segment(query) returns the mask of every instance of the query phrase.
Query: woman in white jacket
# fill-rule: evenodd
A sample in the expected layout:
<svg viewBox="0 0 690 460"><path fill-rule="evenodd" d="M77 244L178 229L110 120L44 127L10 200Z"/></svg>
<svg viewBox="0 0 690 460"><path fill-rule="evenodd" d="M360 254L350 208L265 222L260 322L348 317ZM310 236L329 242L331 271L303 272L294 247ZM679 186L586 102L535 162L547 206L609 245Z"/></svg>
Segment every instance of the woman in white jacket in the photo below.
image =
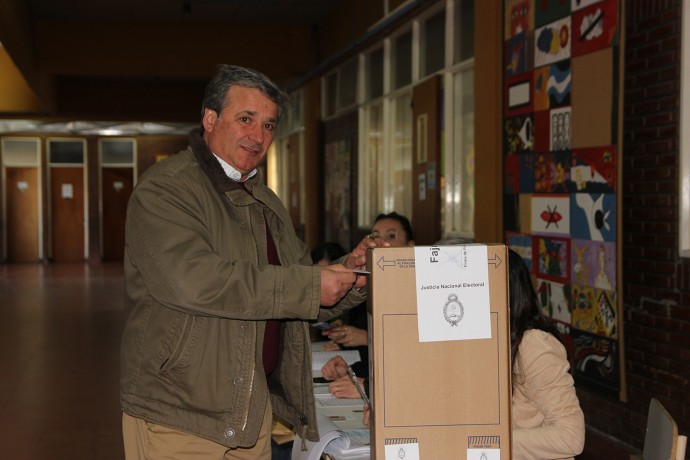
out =
<svg viewBox="0 0 690 460"><path fill-rule="evenodd" d="M541 311L528 269L521 257L510 249L509 257L510 314L511 318L512 400L512 458L516 460L533 459L568 459L580 454L584 448L585 432L584 417L576 393L565 348L557 328Z"/></svg>

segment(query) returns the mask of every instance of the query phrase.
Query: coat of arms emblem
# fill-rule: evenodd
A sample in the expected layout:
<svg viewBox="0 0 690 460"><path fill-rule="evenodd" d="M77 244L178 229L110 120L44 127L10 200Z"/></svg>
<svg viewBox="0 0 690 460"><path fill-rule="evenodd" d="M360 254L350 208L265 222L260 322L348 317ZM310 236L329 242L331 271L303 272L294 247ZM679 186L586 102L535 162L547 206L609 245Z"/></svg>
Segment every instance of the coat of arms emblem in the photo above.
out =
<svg viewBox="0 0 690 460"><path fill-rule="evenodd" d="M464 315L464 308L458 298L456 294L451 294L448 296L448 300L444 306L443 310L444 318L453 326L457 326L462 319Z"/></svg>

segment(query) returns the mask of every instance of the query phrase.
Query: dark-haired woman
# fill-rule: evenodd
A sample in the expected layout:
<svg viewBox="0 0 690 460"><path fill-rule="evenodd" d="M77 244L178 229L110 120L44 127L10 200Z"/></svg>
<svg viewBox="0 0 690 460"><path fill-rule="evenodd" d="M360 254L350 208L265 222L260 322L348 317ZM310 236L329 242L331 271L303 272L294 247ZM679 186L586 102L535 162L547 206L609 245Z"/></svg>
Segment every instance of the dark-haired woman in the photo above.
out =
<svg viewBox="0 0 690 460"><path fill-rule="evenodd" d="M520 255L510 249L509 254L509 266L511 333L512 385L512 458L516 460L533 459L569 459L581 453L584 447L585 433L584 417L575 390L573 378L569 372L569 364L565 348L557 328L541 311L528 269Z"/></svg>
<svg viewBox="0 0 690 460"><path fill-rule="evenodd" d="M365 302L349 310L347 323L321 333L333 341L333 346L324 348L328 350L336 350L340 348L359 348L364 363L368 363L368 355L366 348L368 344L367 319L367 308ZM395 212L380 214L375 218L369 237L383 241L394 247L414 246L414 237L411 224L408 218ZM357 395L356 389L353 384L350 389L353 395Z"/></svg>
<svg viewBox="0 0 690 460"><path fill-rule="evenodd" d="M367 310L366 303L362 303L348 312L348 323L323 332L333 342L331 347L324 347L325 350L342 349L355 349L359 351L361 360L352 366L356 375L362 378L368 378L368 349ZM395 212L380 214L375 218L369 238L380 240L393 247L414 246L414 237L411 224L408 218ZM338 371L343 371L342 362L334 358L326 363L322 371L325 378L334 381L329 385L329 389L334 396L341 398L360 398L359 392L348 374Z"/></svg>

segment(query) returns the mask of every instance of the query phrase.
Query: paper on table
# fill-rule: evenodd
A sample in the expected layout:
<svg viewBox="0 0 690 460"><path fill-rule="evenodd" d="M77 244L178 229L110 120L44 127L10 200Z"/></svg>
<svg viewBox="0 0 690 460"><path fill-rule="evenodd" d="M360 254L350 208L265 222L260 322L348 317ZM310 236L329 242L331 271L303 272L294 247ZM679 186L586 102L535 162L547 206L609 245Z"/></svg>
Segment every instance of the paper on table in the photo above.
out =
<svg viewBox="0 0 690 460"><path fill-rule="evenodd" d="M315 396L324 395L331 395L328 383L320 383L318 384L314 384L313 389L314 387L314 392Z"/></svg>
<svg viewBox="0 0 690 460"><path fill-rule="evenodd" d="M363 408L365 403L363 399L338 398L330 394L315 394L315 401L317 405L317 408L340 407L354 407Z"/></svg>
<svg viewBox="0 0 690 460"><path fill-rule="evenodd" d="M295 460L320 460L322 453L328 453L340 455L351 456L369 452L370 448L369 444L370 440L368 430L353 430L345 431L338 428L327 416L319 414L317 417L317 423L321 439L317 442L305 441L307 448L306 452L301 450L302 441L298 434L293 444L291 459Z"/></svg>
<svg viewBox="0 0 690 460"><path fill-rule="evenodd" d="M312 351L312 371L320 371L323 366L332 358L339 355L350 365L361 360L360 355L358 350L336 350L334 351Z"/></svg>
<svg viewBox="0 0 690 460"><path fill-rule="evenodd" d="M335 454L342 457L359 455L370 452L370 431L367 429L358 429L356 430L343 430L347 437L348 442L346 448L341 448L340 443L340 439L337 439L328 444L324 452Z"/></svg>

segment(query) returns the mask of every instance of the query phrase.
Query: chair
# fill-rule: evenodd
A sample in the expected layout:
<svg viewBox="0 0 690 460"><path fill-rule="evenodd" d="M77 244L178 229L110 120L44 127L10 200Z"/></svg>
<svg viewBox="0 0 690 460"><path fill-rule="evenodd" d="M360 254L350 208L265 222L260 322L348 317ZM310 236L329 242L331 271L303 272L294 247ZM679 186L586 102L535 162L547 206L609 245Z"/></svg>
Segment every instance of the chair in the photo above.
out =
<svg viewBox="0 0 690 460"><path fill-rule="evenodd" d="M683 460L685 456L687 437L678 435L677 424L658 399L652 397L649 407L643 451L641 458L643 460ZM631 458L640 458L638 455Z"/></svg>

